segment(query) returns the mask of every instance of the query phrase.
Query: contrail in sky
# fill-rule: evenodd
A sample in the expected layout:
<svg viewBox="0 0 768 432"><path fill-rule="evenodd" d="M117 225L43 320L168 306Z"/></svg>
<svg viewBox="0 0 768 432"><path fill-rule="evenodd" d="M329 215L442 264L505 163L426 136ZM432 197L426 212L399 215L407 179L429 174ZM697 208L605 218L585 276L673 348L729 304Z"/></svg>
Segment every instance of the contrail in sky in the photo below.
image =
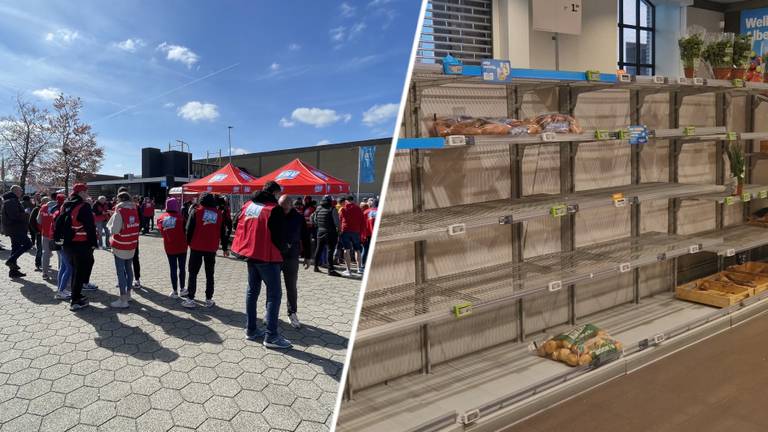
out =
<svg viewBox="0 0 768 432"><path fill-rule="evenodd" d="M152 101L162 98L178 91L192 85L212 77L239 66L240 63L236 63L229 66L211 73L182 85L133 105L130 105L96 121L107 120L113 118L125 112Z"/></svg>

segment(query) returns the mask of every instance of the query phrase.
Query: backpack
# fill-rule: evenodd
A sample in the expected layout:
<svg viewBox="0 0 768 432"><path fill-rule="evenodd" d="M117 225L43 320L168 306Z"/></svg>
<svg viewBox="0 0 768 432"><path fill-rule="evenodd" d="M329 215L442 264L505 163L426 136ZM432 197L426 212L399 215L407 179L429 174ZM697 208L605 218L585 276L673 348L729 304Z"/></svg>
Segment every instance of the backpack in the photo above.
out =
<svg viewBox="0 0 768 432"><path fill-rule="evenodd" d="M83 204L81 203L67 211L63 211L63 209L55 219L54 224L54 233L53 237L54 243L60 246L66 244L70 244L74 236L74 232L72 228L72 218L73 213L76 215Z"/></svg>

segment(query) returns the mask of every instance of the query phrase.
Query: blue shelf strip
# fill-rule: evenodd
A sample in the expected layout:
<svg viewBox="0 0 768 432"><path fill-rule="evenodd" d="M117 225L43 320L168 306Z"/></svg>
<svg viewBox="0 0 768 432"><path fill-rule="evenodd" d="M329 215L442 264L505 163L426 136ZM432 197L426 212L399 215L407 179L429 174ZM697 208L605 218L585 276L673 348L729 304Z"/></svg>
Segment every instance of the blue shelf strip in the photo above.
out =
<svg viewBox="0 0 768 432"><path fill-rule="evenodd" d="M518 69L512 68L509 75L513 79L520 79L574 81L587 81L586 72L566 71L559 71L536 69ZM482 69L478 66L470 66L464 65L461 75L466 76L482 76ZM616 74L604 74L601 73L599 82L614 83L618 80Z"/></svg>
<svg viewBox="0 0 768 432"><path fill-rule="evenodd" d="M397 142L397 149L440 149L445 147L445 138L399 138Z"/></svg>

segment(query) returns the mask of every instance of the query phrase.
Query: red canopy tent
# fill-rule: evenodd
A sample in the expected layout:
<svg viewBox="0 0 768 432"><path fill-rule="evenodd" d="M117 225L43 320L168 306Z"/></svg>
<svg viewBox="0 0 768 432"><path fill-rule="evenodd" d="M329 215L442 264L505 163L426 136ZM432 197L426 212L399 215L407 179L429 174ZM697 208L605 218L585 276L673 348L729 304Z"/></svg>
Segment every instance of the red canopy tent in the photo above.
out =
<svg viewBox="0 0 768 432"><path fill-rule="evenodd" d="M350 188L348 183L333 176L304 162L299 159L295 159L280 168L260 178L256 182L260 189L266 182L271 180L275 181L283 187L282 194L299 195L317 195L349 193Z"/></svg>
<svg viewBox="0 0 768 432"><path fill-rule="evenodd" d="M224 194L250 194L259 189L259 187L256 183L256 178L234 166L230 163L211 174L205 177L183 185L184 191L209 192Z"/></svg>

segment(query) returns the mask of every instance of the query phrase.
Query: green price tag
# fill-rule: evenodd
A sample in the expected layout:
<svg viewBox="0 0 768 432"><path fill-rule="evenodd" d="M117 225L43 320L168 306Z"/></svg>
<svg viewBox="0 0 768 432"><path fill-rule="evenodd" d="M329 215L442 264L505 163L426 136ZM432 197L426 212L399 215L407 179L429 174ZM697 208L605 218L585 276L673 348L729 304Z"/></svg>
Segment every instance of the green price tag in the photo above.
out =
<svg viewBox="0 0 768 432"><path fill-rule="evenodd" d="M695 127L691 126L690 126L683 128L683 135L688 136L696 135L695 134Z"/></svg>
<svg viewBox="0 0 768 432"><path fill-rule="evenodd" d="M456 318L462 318L472 313L472 303L467 302L467 303L458 304L453 307L453 312Z"/></svg>
<svg viewBox="0 0 768 432"><path fill-rule="evenodd" d="M617 137L617 138L621 140L625 140L630 138L630 135L629 130L624 129L620 129L616 131Z"/></svg>
<svg viewBox="0 0 768 432"><path fill-rule="evenodd" d="M742 202L747 202L751 201L752 196L751 193L747 192L745 192L741 194L741 198Z"/></svg>
<svg viewBox="0 0 768 432"><path fill-rule="evenodd" d="M606 140L610 138L610 136L609 131L605 130L596 130L595 133L595 138L599 140Z"/></svg>
<svg viewBox="0 0 768 432"><path fill-rule="evenodd" d="M735 132L727 132L726 139L726 140L731 141L736 141L737 139L737 133Z"/></svg>
<svg viewBox="0 0 768 432"><path fill-rule="evenodd" d="M726 196L724 199L724 204L726 205L730 205L734 204L734 197L732 196Z"/></svg>
<svg viewBox="0 0 768 432"><path fill-rule="evenodd" d="M745 87L744 86L744 81L741 79L734 79L732 82L733 86L739 88Z"/></svg>
<svg viewBox="0 0 768 432"><path fill-rule="evenodd" d="M563 204L555 206L553 206L550 210L550 214L554 217L561 217L566 215L567 213L567 206Z"/></svg>
<svg viewBox="0 0 768 432"><path fill-rule="evenodd" d="M760 199L764 199L768 198L768 190L758 191L758 198Z"/></svg>
<svg viewBox="0 0 768 432"><path fill-rule="evenodd" d="M600 81L600 71L598 70L587 70L586 73L586 77L587 81Z"/></svg>

